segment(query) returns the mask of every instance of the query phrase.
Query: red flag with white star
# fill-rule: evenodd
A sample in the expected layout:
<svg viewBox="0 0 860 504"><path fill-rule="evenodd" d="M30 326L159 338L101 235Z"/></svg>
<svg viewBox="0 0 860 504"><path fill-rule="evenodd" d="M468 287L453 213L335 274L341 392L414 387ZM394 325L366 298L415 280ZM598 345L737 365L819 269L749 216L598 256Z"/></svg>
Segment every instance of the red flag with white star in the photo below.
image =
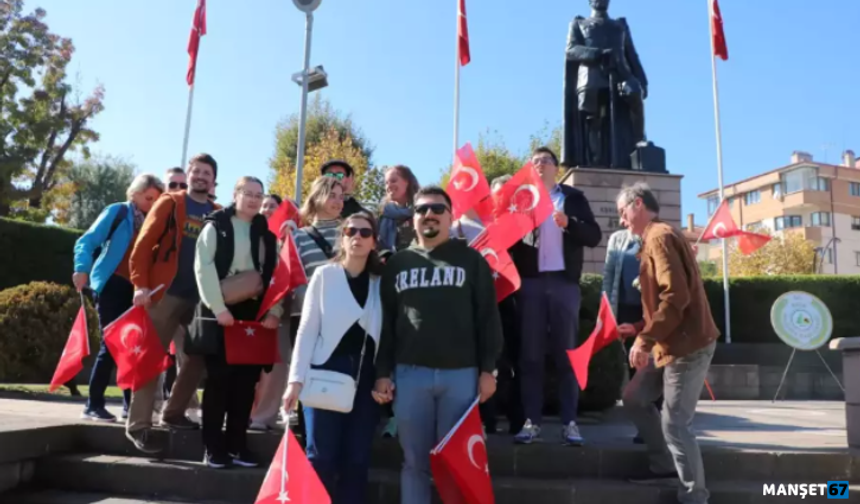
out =
<svg viewBox="0 0 860 504"><path fill-rule="evenodd" d="M546 187L531 162L529 162L521 169L493 195L495 202L495 215L494 222L487 226L488 231L493 227L491 238L494 250L506 250L530 233L552 215L554 207Z"/></svg>
<svg viewBox="0 0 860 504"><path fill-rule="evenodd" d="M67 341L59 361L54 375L50 383L49 392L52 392L75 377L83 368L83 358L87 357L90 353L85 307L82 305L78 313Z"/></svg>
<svg viewBox="0 0 860 504"><path fill-rule="evenodd" d="M588 339L576 349L567 351L573 370L581 389L585 390L587 386L590 360L594 355L619 337L617 323L605 291L602 296L596 325Z"/></svg>
<svg viewBox="0 0 860 504"><path fill-rule="evenodd" d="M299 211L295 204L290 199L285 198L273 214L269 217L268 222L269 229L276 237L283 238L294 230L300 228L300 218ZM283 226L287 223L287 227Z"/></svg>
<svg viewBox="0 0 860 504"><path fill-rule="evenodd" d="M104 329L104 341L115 361L117 366L117 386L122 389L130 389L134 393L156 378L169 367L169 357L157 334L151 319L145 308L141 306L135 306L106 327Z"/></svg>
<svg viewBox="0 0 860 504"><path fill-rule="evenodd" d="M299 256L296 244L291 233L287 233L280 252L278 261L269 286L265 294L257 315L259 321L264 315L290 292L300 286L309 283Z"/></svg>
<svg viewBox="0 0 860 504"><path fill-rule="evenodd" d="M458 21L458 53L460 65L465 66L471 61L468 28L466 13L465 0L459 0Z"/></svg>
<svg viewBox="0 0 860 504"><path fill-rule="evenodd" d="M237 365L270 365L281 362L278 345L277 329L267 329L259 322L236 320L232 326L224 327L224 337L226 360L228 364Z"/></svg>
<svg viewBox="0 0 860 504"><path fill-rule="evenodd" d="M206 0L198 0L198 4L195 10L187 50L189 57L189 61L186 80L189 86L193 86L195 81L196 66L199 49L200 38L205 35L207 31L206 26Z"/></svg>
<svg viewBox="0 0 860 504"><path fill-rule="evenodd" d="M723 22L719 6L718 0L710 0L710 17L712 44L714 56L718 57L725 61L728 59L728 50L723 26Z"/></svg>
<svg viewBox="0 0 860 504"><path fill-rule="evenodd" d="M738 235L741 231L737 226L732 216L728 204L728 200L724 199L713 215L710 221L700 237L700 241L705 241L728 238Z"/></svg>
<svg viewBox="0 0 860 504"><path fill-rule="evenodd" d="M256 498L255 504L331 504L331 499L295 437L290 429L286 429L278 449L272 460L267 473Z"/></svg>
<svg viewBox="0 0 860 504"><path fill-rule="evenodd" d="M490 195L490 188L485 175L471 145L468 143L456 152L455 161L447 188L448 193L452 200L452 212L454 220L458 219L464 214L474 207L485 198Z"/></svg>
<svg viewBox="0 0 860 504"><path fill-rule="evenodd" d="M497 301L500 302L504 299L518 290L521 285L521 279L511 257L505 249L494 249L490 234L492 231L485 230L469 245L473 248L479 251L488 262L493 272Z"/></svg>
<svg viewBox="0 0 860 504"><path fill-rule="evenodd" d="M430 453L431 472L440 496L444 504L494 504L495 502L488 462L488 456L479 409L479 400L476 399L460 420L447 435Z"/></svg>

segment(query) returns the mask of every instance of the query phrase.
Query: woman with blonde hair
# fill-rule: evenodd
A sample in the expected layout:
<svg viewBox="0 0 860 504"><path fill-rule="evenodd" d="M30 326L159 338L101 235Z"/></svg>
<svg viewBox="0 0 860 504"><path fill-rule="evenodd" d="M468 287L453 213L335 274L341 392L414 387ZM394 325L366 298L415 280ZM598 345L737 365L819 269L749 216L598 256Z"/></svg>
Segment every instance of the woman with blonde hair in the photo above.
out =
<svg viewBox="0 0 860 504"><path fill-rule="evenodd" d="M288 411L294 409L301 397L306 421L308 458L332 499L333 504L360 504L365 502L373 436L379 420L380 408L373 399L372 392L376 377L375 362L381 330L382 316L379 284L382 267L376 249L377 222L372 215L360 210L346 218L339 231L339 250L330 263L316 268L310 280L298 330L284 405ZM342 396L343 403L329 405L331 390L326 391L316 384L314 374L319 370L347 375L356 382L354 391Z"/></svg>
<svg viewBox="0 0 860 504"><path fill-rule="evenodd" d="M136 176L126 191L127 202L112 204L106 207L86 232L77 240L74 251L74 266L73 283L79 292L88 287L92 290L99 318L100 330L104 328L131 307L134 289L130 282L129 259L132 249L145 217L158 197L164 192L164 185L160 179L150 173ZM89 396L82 418L95 421L114 422L117 418L105 408L105 391L109 383L115 362L103 340L93 367L89 384ZM124 400L123 419L127 416L131 395L130 390L124 390L123 395Z"/></svg>
<svg viewBox="0 0 860 504"><path fill-rule="evenodd" d="M196 245L194 270L200 299L189 333L189 342L195 354L202 355L205 360L207 375L202 404L203 416L202 433L207 465L214 468L223 468L234 464L245 467L258 466L257 458L246 447L246 433L253 404L256 384L263 370L271 372L271 366L230 364L227 360L224 338L224 328L234 325L238 321L255 321L278 260L278 250L275 236L268 228L267 220L260 212L264 196L263 182L253 177L242 177L235 186L232 204L207 216ZM243 292L232 296L231 304L227 304L222 286L225 279L239 275L255 276L253 272L259 275L263 292ZM277 329L282 313L282 304L276 304L263 318L262 325L269 329ZM226 418L226 433L222 431Z"/></svg>
<svg viewBox="0 0 860 504"><path fill-rule="evenodd" d="M387 169L385 173L385 181L386 195L379 219L379 246L381 251L395 251L407 248L415 238L415 233L412 222L414 196L420 188L418 181L411 169L403 165L397 165Z"/></svg>

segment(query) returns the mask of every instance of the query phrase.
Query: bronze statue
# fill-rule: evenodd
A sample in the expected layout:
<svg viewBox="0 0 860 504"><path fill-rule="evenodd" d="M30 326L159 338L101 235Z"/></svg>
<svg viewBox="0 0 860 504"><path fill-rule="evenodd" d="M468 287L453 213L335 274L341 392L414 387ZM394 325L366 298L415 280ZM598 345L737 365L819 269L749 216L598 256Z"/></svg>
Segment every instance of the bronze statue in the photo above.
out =
<svg viewBox="0 0 860 504"><path fill-rule="evenodd" d="M643 100L647 97L648 82L631 37L631 33L625 18L611 19L608 14L609 0L588 0L593 11L589 18L578 16L571 22L567 42L564 84L564 107L562 164L568 167L586 167L628 169L632 168L631 155L640 147L648 147L645 136Z"/></svg>

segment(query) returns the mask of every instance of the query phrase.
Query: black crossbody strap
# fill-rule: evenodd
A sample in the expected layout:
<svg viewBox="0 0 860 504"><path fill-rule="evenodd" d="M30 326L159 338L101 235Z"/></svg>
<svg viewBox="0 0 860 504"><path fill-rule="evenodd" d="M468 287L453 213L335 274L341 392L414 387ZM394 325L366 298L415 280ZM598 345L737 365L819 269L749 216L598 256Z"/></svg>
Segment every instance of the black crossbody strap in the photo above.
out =
<svg viewBox="0 0 860 504"><path fill-rule="evenodd" d="M310 237L311 237L326 256L326 257L330 259L334 256L332 246L325 239L320 233L316 227L311 225L306 228L306 231Z"/></svg>

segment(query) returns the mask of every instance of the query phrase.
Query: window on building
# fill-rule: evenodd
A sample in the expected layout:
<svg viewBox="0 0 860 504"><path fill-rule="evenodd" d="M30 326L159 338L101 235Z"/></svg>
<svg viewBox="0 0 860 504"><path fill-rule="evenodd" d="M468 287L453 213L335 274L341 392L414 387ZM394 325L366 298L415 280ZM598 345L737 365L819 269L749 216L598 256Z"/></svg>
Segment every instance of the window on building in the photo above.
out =
<svg viewBox="0 0 860 504"><path fill-rule="evenodd" d="M832 248L828 248L823 250L820 252L820 257L822 258L822 262L829 264L833 264L833 250Z"/></svg>
<svg viewBox="0 0 860 504"><path fill-rule="evenodd" d="M856 182L851 182L849 185L849 192L851 196L860 196L860 183Z"/></svg>
<svg viewBox="0 0 860 504"><path fill-rule="evenodd" d="M782 180L785 190L785 194L789 194L805 190L818 190L819 185L817 169L813 167L802 167L782 174Z"/></svg>
<svg viewBox="0 0 860 504"><path fill-rule="evenodd" d="M826 178L822 177L816 177L813 181L811 189L819 191L825 191L825 192L830 190L830 180Z"/></svg>
<svg viewBox="0 0 860 504"><path fill-rule="evenodd" d="M851 220L852 218L851 224L852 230L859 231L860 231L860 216L852 216Z"/></svg>
<svg viewBox="0 0 860 504"><path fill-rule="evenodd" d="M857 266L860 266L860 252L855 252L855 262Z"/></svg>
<svg viewBox="0 0 860 504"><path fill-rule="evenodd" d="M775 199L778 199L782 197L782 184L780 183L777 183L773 184L771 189L772 193L772 197Z"/></svg>
<svg viewBox="0 0 860 504"><path fill-rule="evenodd" d="M829 227L831 224L831 216L830 212L815 212L811 214L811 226L820 227Z"/></svg>
<svg viewBox="0 0 860 504"><path fill-rule="evenodd" d="M744 194L744 202L746 206L755 204L760 203L761 199L761 195L759 190L754 190Z"/></svg>
<svg viewBox="0 0 860 504"><path fill-rule="evenodd" d="M750 223L746 224L745 228L747 231L754 232L762 229L763 227L762 222L760 221Z"/></svg>
<svg viewBox="0 0 860 504"><path fill-rule="evenodd" d="M713 215L717 208L719 207L720 201L718 196L710 196L707 201L708 207L708 216Z"/></svg>
<svg viewBox="0 0 860 504"><path fill-rule="evenodd" d="M774 226L776 230L779 230L793 228L802 227L802 217L798 215L788 215L775 218Z"/></svg>

